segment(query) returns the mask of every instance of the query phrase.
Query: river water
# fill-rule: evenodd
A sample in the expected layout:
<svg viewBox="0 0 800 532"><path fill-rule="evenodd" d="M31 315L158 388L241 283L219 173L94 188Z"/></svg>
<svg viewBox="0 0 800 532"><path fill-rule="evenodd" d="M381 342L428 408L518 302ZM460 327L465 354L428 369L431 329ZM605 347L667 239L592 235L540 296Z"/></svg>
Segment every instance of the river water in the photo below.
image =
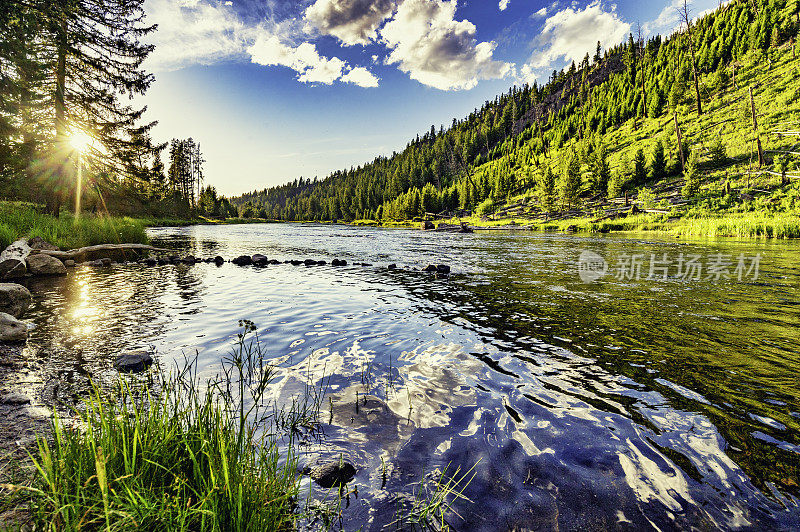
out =
<svg viewBox="0 0 800 532"><path fill-rule="evenodd" d="M65 278L33 281L31 348L57 346L72 357L63 363L77 373L111 377L111 361L122 349L153 348L163 366L197 353L201 373L212 374L235 342L241 318L255 322L266 356L280 369L271 393L284 402L310 385L324 390L322 435L305 449L312 456L347 456L359 469L341 523L345 529L379 529L394 520L399 495L411 493L420 480L435 477L438 471L472 470L475 475L449 519L453 528L467 530L552 530L795 529L800 527L800 372L800 242L685 241L667 237L492 232L465 235L304 224L262 224L150 229L153 244L204 257L260 253L275 259L347 259L348 267L277 265L259 268L231 265L77 267ZM608 273L595 282L584 282L579 274L579 256L589 250L607 262ZM451 265L448 279L419 271L430 263ZM356 396L370 396L367 406L352 408Z"/></svg>

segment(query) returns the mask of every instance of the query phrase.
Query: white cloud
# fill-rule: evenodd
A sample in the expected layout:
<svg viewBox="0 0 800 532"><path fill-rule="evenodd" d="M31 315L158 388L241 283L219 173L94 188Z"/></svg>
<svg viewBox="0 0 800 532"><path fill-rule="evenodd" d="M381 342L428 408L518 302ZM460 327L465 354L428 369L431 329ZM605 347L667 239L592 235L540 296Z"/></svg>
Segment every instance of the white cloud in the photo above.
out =
<svg viewBox="0 0 800 532"><path fill-rule="evenodd" d="M262 35L247 50L253 63L268 66L284 66L294 69L298 74L298 81L309 83L317 83L330 84L340 78L346 63L337 57L329 58L320 56L313 44L308 42L303 43L296 47L292 47L283 43L276 35Z"/></svg>
<svg viewBox="0 0 800 532"><path fill-rule="evenodd" d="M364 45L377 38L377 30L384 21L391 16L395 6L394 0L318 0L305 10L305 19L313 27L319 30L322 34L336 36L345 46Z"/></svg>
<svg viewBox="0 0 800 532"><path fill-rule="evenodd" d="M379 87L379 79L364 67L355 67L343 76L342 76L341 81L355 84L362 87Z"/></svg>
<svg viewBox="0 0 800 532"><path fill-rule="evenodd" d="M680 27L680 17L678 11L679 8L683 8L683 0L672 0L669 4L664 7L657 18L644 24L643 29L646 35L653 35L657 33L670 34ZM686 3L691 6L692 2L690 1Z"/></svg>
<svg viewBox="0 0 800 532"><path fill-rule="evenodd" d="M170 0L148 0L144 5L148 23L158 23L158 30L148 37L149 41L156 45L154 52L148 57L146 67L153 70L172 70L194 64L207 65L242 55L246 43L254 39L259 29L245 24L241 21L229 5L218 3L205 3L198 0L184 0L177 2Z"/></svg>
<svg viewBox="0 0 800 532"><path fill-rule="evenodd" d="M599 40L605 48L621 43L630 31L631 25L620 19L615 10L616 5L612 5L610 11L606 11L599 0L595 0L582 10L571 7L557 12L546 19L543 30L536 42L539 48L531 58L530 65L534 68L542 68L557 60L563 59L567 61L573 60L579 63L587 52L593 53Z"/></svg>
<svg viewBox="0 0 800 532"><path fill-rule="evenodd" d="M547 7L544 7L534 13L534 17L538 17L542 18L546 16L548 11Z"/></svg>
<svg viewBox="0 0 800 532"><path fill-rule="evenodd" d="M510 2L510 0L500 0L499 3L499 7L500 11L502 11L506 10Z"/></svg>
<svg viewBox="0 0 800 532"><path fill-rule="evenodd" d="M399 69L423 84L443 90L471 89L482 79L492 79L504 77L512 70L510 64L494 60L492 56L496 45L493 41L477 43L475 37L476 27L467 20L455 21L456 0L405 0L399 7L393 19L388 22L380 32L382 40L392 51L386 60L386 64L397 64Z"/></svg>

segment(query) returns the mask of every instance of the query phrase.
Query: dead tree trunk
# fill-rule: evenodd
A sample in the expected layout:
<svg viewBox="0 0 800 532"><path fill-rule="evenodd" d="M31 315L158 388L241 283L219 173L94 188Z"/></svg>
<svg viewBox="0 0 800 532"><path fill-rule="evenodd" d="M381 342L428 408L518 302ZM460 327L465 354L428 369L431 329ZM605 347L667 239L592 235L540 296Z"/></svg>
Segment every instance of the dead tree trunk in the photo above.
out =
<svg viewBox="0 0 800 532"><path fill-rule="evenodd" d="M683 148L682 137L678 121L677 112L678 111L674 111L674 122L677 139L678 145L678 150L680 158L683 173L685 174L686 170L686 162L684 156Z"/></svg>
<svg viewBox="0 0 800 532"><path fill-rule="evenodd" d="M751 106L751 110L753 119L753 130L755 134L758 155L759 169L764 165L764 158L763 151L760 139L758 132L758 126L756 110L754 99L753 90L751 86L749 90Z"/></svg>

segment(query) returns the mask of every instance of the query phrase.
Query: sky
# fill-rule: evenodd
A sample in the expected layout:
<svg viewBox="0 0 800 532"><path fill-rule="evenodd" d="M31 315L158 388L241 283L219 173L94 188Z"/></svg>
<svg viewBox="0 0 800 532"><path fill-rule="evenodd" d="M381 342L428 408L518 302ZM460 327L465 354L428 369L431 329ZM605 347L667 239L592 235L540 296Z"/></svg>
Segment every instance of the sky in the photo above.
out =
<svg viewBox="0 0 800 532"><path fill-rule="evenodd" d="M146 118L160 122L152 133L156 141L193 137L205 155L205 181L227 197L284 183L300 177L325 177L333 171L357 166L402 149L418 134L462 118L513 85L546 81L550 74L593 52L599 40L605 48L622 42L641 26L644 35L669 34L678 27L677 5L684 0L622 0L616 3L598 1L482 0L145 0L146 23L159 25L147 38L156 48L143 66L156 80L140 102L148 107ZM694 0L689 7L695 16L718 6L720 0Z"/></svg>

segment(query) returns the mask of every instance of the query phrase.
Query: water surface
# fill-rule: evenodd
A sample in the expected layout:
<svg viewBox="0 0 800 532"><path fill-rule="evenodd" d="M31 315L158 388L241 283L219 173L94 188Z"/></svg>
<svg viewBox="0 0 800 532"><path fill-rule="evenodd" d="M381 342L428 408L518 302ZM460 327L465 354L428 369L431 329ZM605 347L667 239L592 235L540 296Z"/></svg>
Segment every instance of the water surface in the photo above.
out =
<svg viewBox="0 0 800 532"><path fill-rule="evenodd" d="M351 496L342 523L345 529L379 529L393 520L399 497L438 470L475 467L475 476L450 523L457 529L500 530L794 529L800 526L798 491L800 456L800 332L800 244L792 242L683 241L667 238L515 233L457 235L335 226L276 224L152 229L154 244L203 257L261 253L275 259L347 259L349 267L276 265L263 268L212 265L78 267L63 279L32 281L35 300L30 348L57 346L70 355L65 365L81 375L112 376L111 363L118 352L137 347L153 348L164 365L197 353L201 370L211 375L235 340L240 318L253 321L270 360L281 369L271 392L284 401L310 385L325 386L322 438L302 450L311 456L347 454L357 467L358 496ZM718 253L731 258L730 278L680 279L671 270L668 278L646 279L648 258L665 254L671 260L696 254L707 263ZM578 276L577 260L584 249L607 258L613 270L598 282L586 284ZM614 278L614 265L633 253L646 256L641 278ZM758 274L736 278L736 256L761 257ZM449 263L454 273L447 279L418 271L428 263ZM357 394L377 397L364 408L349 410Z"/></svg>

